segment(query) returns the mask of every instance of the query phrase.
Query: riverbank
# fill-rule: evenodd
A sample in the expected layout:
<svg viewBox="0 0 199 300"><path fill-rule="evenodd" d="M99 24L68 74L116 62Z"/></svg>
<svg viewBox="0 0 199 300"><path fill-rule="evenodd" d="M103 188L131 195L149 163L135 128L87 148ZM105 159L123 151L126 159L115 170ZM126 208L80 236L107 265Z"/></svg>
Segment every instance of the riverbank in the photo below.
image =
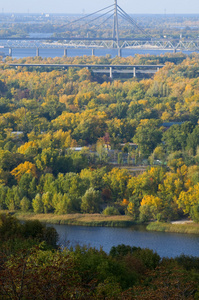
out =
<svg viewBox="0 0 199 300"><path fill-rule="evenodd" d="M100 214L67 214L63 215L49 214L42 214L28 213L16 212L4 211L0 210L0 214L3 213L13 213L19 221L38 220L43 223L62 225L71 225L93 227L129 227L134 225L138 225L141 223L133 221L130 216L123 215L107 216ZM151 231L167 232L176 233L199 234L199 224L189 221L175 221L177 222L170 223L152 222L146 226L146 230Z"/></svg>
<svg viewBox="0 0 199 300"><path fill-rule="evenodd" d="M150 231L156 231L165 232L178 233L195 234L199 234L199 224L197 223L192 222L188 221L183 222L179 221L180 222L168 223L154 222L147 225L146 229Z"/></svg>
<svg viewBox="0 0 199 300"><path fill-rule="evenodd" d="M35 220L39 220L40 222L52 224L65 225L77 225L82 226L115 227L128 227L137 224L130 216L123 215L111 216L107 216L99 214L69 214L63 215L47 214L21 213L16 212L15 215L20 221Z"/></svg>

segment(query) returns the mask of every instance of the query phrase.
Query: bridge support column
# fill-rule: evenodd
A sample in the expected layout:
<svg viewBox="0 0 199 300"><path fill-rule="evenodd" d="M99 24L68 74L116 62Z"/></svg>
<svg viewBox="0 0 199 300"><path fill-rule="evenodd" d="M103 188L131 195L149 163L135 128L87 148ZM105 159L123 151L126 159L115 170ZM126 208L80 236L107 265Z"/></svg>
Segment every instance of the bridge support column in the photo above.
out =
<svg viewBox="0 0 199 300"><path fill-rule="evenodd" d="M134 66L133 71L133 77L136 77L136 68Z"/></svg>
<svg viewBox="0 0 199 300"><path fill-rule="evenodd" d="M67 49L65 47L64 52L64 57L67 57Z"/></svg>
<svg viewBox="0 0 199 300"><path fill-rule="evenodd" d="M92 48L92 56L95 56L95 50L96 49Z"/></svg>
<svg viewBox="0 0 199 300"><path fill-rule="evenodd" d="M110 77L112 80L113 76L112 67L110 67Z"/></svg>
<svg viewBox="0 0 199 300"><path fill-rule="evenodd" d="M9 48L9 56L12 56L12 48Z"/></svg>
<svg viewBox="0 0 199 300"><path fill-rule="evenodd" d="M39 48L36 48L36 55L38 58L39 54Z"/></svg>
<svg viewBox="0 0 199 300"><path fill-rule="evenodd" d="M173 51L173 53L176 53L176 48L174 48Z"/></svg>
<svg viewBox="0 0 199 300"><path fill-rule="evenodd" d="M122 52L121 48L118 48L118 57L122 57Z"/></svg>
<svg viewBox="0 0 199 300"><path fill-rule="evenodd" d="M157 66L157 73L160 69L159 66L158 68Z"/></svg>

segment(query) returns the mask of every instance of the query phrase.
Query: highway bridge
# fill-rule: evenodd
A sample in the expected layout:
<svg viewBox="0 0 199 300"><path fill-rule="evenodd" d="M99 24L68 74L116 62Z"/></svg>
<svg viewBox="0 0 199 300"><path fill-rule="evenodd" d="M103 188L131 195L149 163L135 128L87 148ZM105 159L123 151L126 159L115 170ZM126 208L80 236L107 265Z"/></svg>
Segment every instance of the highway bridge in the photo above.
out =
<svg viewBox="0 0 199 300"><path fill-rule="evenodd" d="M76 68L86 68L94 73L107 74L109 74L109 77L112 78L114 74L132 74L134 78L138 74L155 74L161 68L165 66L163 65L119 65L99 64L21 64L9 63L8 65L11 67L16 67L14 68L20 67L33 68L31 67L46 68L57 68L61 69Z"/></svg>

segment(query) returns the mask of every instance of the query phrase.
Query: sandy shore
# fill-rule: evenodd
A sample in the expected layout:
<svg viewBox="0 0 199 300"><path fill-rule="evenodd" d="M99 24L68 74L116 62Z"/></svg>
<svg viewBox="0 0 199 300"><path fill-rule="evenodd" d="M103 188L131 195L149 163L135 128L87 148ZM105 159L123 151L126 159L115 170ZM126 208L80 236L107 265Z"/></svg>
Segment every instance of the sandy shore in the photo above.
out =
<svg viewBox="0 0 199 300"><path fill-rule="evenodd" d="M178 220L180 221L174 221L170 223L172 224L190 224L194 222L191 220Z"/></svg>

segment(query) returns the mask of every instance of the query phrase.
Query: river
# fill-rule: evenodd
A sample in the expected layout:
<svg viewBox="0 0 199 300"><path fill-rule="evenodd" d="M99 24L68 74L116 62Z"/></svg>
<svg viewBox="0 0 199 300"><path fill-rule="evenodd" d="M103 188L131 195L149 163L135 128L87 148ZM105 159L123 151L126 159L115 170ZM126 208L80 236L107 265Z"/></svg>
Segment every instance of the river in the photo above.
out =
<svg viewBox="0 0 199 300"><path fill-rule="evenodd" d="M157 50L135 49L123 49L122 51L122 55L123 57L134 56L137 54L143 54L158 55L167 53L171 53L174 51L164 50ZM13 48L12 51L12 57L17 59L25 57L34 56L36 55L36 48ZM40 48L39 50L39 54L42 58L47 57L62 57L64 53L64 50L60 48L50 48L52 49L44 48ZM71 57L87 55L88 56L92 54L92 49L86 49L68 48L67 51L67 56ZM95 49L95 55L98 56L104 56L107 54L111 55L112 58L118 55L118 50L116 49ZM0 48L0 52L4 52L6 56L10 53L8 48ZM193 53L189 51L184 51L183 53L188 54Z"/></svg>
<svg viewBox="0 0 199 300"><path fill-rule="evenodd" d="M146 231L145 226L134 226L130 228L97 227L70 226L66 225L49 225L54 227L57 231L59 235L59 244L63 247L74 246L78 244L81 246L85 245L89 245L99 250L101 246L104 251L108 253L112 246L116 246L122 244L144 248L148 248L153 250L157 252L161 257L175 257L183 254L191 256L199 256L199 236L190 234L181 234L158 232Z"/></svg>

